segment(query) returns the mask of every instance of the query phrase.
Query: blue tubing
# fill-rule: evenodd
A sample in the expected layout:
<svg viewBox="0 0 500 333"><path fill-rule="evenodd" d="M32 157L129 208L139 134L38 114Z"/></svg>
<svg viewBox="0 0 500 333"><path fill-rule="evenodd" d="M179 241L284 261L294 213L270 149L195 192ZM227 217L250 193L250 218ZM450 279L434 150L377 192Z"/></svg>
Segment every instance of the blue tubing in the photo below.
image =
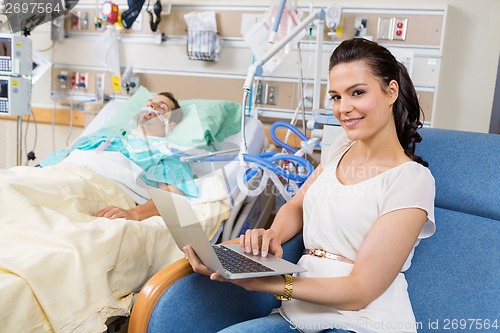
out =
<svg viewBox="0 0 500 333"><path fill-rule="evenodd" d="M95 102L97 101L94 99L90 99L92 100L88 100L82 101L77 103L75 107L78 110L85 111L84 107L83 106L84 103Z"/></svg>
<svg viewBox="0 0 500 333"><path fill-rule="evenodd" d="M269 158L265 159L255 156L247 155L243 155L243 159L248 162L254 163L264 167L285 178L295 181L299 183L303 183L307 179L314 169L314 168L310 162L303 158L298 156L286 154L275 154ZM292 173L272 163L280 160L286 160L293 161L305 167L307 171L305 175L301 175ZM258 172L258 168L254 168L247 172L247 180L249 179Z"/></svg>
<svg viewBox="0 0 500 333"><path fill-rule="evenodd" d="M242 155L244 161L256 164L266 168L283 177L294 181L298 183L303 183L310 175L314 169L313 165L307 160L305 158L289 154L277 154L273 152L268 152L255 156L244 154ZM307 171L305 175L294 174L274 164L277 161L292 161L304 167ZM234 160L238 157L230 154L225 156L212 156L201 158L197 161L215 162L220 161L230 161ZM247 170L246 175L246 181L253 177L261 168L255 167Z"/></svg>
<svg viewBox="0 0 500 333"><path fill-rule="evenodd" d="M280 140L276 135L275 132L278 127L285 127L289 129L303 141L307 141L310 139L306 136L295 127L288 123L284 121L277 121L271 125L270 131L270 135L274 142L289 152L294 154L298 150Z"/></svg>
<svg viewBox="0 0 500 333"><path fill-rule="evenodd" d="M286 1L287 0L281 0L276 16L273 28L273 30L271 31L278 32L279 27L283 12L285 7Z"/></svg>

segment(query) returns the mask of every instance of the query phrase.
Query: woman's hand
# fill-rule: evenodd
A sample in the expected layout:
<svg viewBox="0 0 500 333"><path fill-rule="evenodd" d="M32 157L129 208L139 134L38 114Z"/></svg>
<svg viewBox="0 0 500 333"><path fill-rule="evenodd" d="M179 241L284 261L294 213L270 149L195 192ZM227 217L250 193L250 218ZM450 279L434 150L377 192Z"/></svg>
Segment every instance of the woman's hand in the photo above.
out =
<svg viewBox="0 0 500 333"><path fill-rule="evenodd" d="M281 258L283 254L283 251L281 246L281 242L279 237L274 230L270 229L252 229L247 230L245 234L240 236L239 243L245 253L250 254L259 255L259 252L262 257L266 257L268 253L271 253L277 257Z"/></svg>
<svg viewBox="0 0 500 333"><path fill-rule="evenodd" d="M194 272L200 273L201 274L210 276L211 281L212 280L225 281L227 280L225 279L217 273L210 269L205 265L202 262L196 254L193 249L190 245L186 245L183 249L185 253L186 257L186 258L192 267Z"/></svg>
<svg viewBox="0 0 500 333"><path fill-rule="evenodd" d="M194 272L210 276L211 280L222 282L229 282L250 291L261 291L273 293L279 293L283 287L283 278L280 276L275 276L255 278L239 279L232 279L230 280L226 279L203 264L190 245L186 245L183 249L186 255L186 258L192 267Z"/></svg>

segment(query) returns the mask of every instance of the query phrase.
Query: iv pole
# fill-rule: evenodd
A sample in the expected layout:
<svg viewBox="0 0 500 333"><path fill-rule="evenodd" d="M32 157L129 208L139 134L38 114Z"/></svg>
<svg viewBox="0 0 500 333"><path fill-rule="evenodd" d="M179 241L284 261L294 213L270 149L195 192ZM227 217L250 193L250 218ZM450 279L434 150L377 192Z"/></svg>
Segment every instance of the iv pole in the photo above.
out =
<svg viewBox="0 0 500 333"><path fill-rule="evenodd" d="M22 163L22 116L17 116L17 166L20 166Z"/></svg>
<svg viewBox="0 0 500 333"><path fill-rule="evenodd" d="M298 25L286 36L277 43L269 50L264 55L261 59L259 59L251 65L249 67L246 79L243 86L242 116L241 121L241 127L242 139L240 149L240 154L247 154L247 146L245 132L245 115L247 100L254 79L256 75L260 76L263 72L263 65L268 61L285 46L297 35L301 32L311 23L318 18L316 53L316 59L315 68L313 108L319 109L320 92L321 84L321 62L324 26L325 10L321 9L313 13L312 13Z"/></svg>

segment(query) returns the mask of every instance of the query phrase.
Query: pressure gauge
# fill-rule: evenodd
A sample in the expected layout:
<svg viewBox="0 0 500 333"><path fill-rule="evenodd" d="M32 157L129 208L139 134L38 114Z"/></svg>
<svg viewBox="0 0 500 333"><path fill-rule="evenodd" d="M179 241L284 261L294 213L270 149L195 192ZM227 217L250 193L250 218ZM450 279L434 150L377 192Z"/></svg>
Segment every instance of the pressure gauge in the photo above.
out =
<svg viewBox="0 0 500 333"><path fill-rule="evenodd" d="M335 30L340 25L341 15L342 10L340 6L336 5L330 5L326 10L325 19L327 27L333 30Z"/></svg>

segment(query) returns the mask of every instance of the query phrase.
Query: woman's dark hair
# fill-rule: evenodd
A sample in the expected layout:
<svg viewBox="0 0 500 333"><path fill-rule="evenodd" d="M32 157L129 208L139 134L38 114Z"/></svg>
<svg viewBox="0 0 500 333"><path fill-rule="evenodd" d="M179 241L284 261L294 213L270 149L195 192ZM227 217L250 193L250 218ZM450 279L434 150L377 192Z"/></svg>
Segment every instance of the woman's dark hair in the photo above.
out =
<svg viewBox="0 0 500 333"><path fill-rule="evenodd" d="M399 141L405 152L405 154L413 160L425 166L429 164L420 157L415 155L415 145L422 140L417 130L422 127L422 122L420 121L421 109L415 88L407 71L405 66L395 59L388 49L376 43L363 38L355 38L343 41L333 52L330 59L329 67L329 71L338 64L359 61L363 61L370 69L372 74L380 80L382 88L386 88L393 79L399 84L399 94L393 106L393 116Z"/></svg>
<svg viewBox="0 0 500 333"><path fill-rule="evenodd" d="M170 121L175 122L177 125L183 118L183 113L179 104L177 99L176 99L172 93L168 92L162 92L157 95L160 95L166 97L172 101L175 107L174 110L170 110L172 111L177 110L176 112L172 112L171 114Z"/></svg>

